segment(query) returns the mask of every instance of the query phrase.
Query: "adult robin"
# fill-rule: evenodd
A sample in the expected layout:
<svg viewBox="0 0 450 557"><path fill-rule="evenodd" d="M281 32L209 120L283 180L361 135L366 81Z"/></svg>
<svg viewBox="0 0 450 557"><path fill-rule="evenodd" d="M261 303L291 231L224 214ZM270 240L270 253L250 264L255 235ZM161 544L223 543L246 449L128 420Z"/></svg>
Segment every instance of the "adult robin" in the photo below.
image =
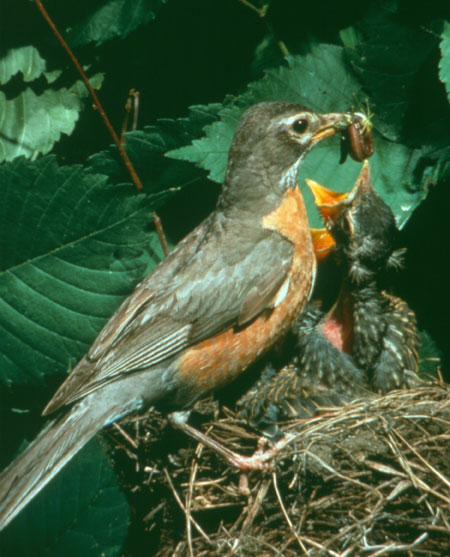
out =
<svg viewBox="0 0 450 557"><path fill-rule="evenodd" d="M132 412L158 403L171 408L186 408L200 396L229 382L265 353L294 323L311 292L315 271L315 261L304 203L296 182L298 168L308 151L322 140L352 125L348 114L332 113L320 115L302 106L289 103L272 102L255 105L242 116L231 145L225 178L215 211L181 242L126 299L101 332L86 356L82 359L42 412L56 415L41 433L0 475L0 528L6 525L102 427Z"/></svg>
<svg viewBox="0 0 450 557"><path fill-rule="evenodd" d="M284 420L301 417L310 417L318 413L321 408L339 406L356 398L366 395L368 391L366 374L357 367L351 356L333 344L325 331L333 318L313 302L308 302L290 333L289 362L277 371L271 361L265 366L257 382L237 403L240 413L251 425L263 430L272 437L278 430L277 423Z"/></svg>
<svg viewBox="0 0 450 557"><path fill-rule="evenodd" d="M383 392L399 387L408 387L415 383L418 364L417 348L419 342L414 314L404 301L389 294L382 289L380 280L385 271L399 265L401 252L396 247L397 229L392 211L376 193L371 184L369 166L366 162L352 191L348 194L335 193L312 181L308 182L331 236L331 242L326 234L319 235L315 245L320 256L333 248L342 276L342 287L337 301L329 312L325 313L311 302L304 308L292 331L295 341L294 354L290 363L277 374L270 365L265 369L259 382L240 400L239 405L249 421L270 431L274 422L283 419L316 414L318 407L342 404L352 399L366 395L372 390Z"/></svg>

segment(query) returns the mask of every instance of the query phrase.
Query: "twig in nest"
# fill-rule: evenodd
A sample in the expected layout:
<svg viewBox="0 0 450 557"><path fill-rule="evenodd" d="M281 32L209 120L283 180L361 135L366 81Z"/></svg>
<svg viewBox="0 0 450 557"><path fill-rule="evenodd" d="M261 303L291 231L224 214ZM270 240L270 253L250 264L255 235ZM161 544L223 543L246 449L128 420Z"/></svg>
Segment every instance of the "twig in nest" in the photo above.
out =
<svg viewBox="0 0 450 557"><path fill-rule="evenodd" d="M258 513L261 509L262 504L265 498L270 485L270 480L264 480L261 485L251 507L247 510L247 515L242 526L241 530L240 539L248 532L252 525Z"/></svg>
<svg viewBox="0 0 450 557"><path fill-rule="evenodd" d="M174 496L181 509L182 509L186 516L189 516L189 521L195 526L197 530L206 541L212 546L215 546L211 540L194 518L187 512L185 507L177 491L176 490L172 480L166 468L164 468L164 472L167 480Z"/></svg>
<svg viewBox="0 0 450 557"><path fill-rule="evenodd" d="M139 448L137 444L128 434L120 425L115 422L111 425L126 439L126 441L135 449Z"/></svg>
<svg viewBox="0 0 450 557"><path fill-rule="evenodd" d="M188 487L188 490L186 494L186 521L187 541L190 554L192 557L194 556L192 540L191 517L191 512L193 496L194 486L198 468L198 464L196 459L193 459L191 463L191 468ZM195 454L197 458L200 458L203 451L203 446L199 443L196 448Z"/></svg>
<svg viewBox="0 0 450 557"><path fill-rule="evenodd" d="M393 432L408 448L427 468L448 487L450 488L450 481L423 458L403 437L399 432L394 429Z"/></svg>
<svg viewBox="0 0 450 557"><path fill-rule="evenodd" d="M305 555L309 555L307 550L295 529L287 511L284 504L279 491L277 481L277 476L274 471L272 475L272 480L275 492L281 509L287 523L292 533L296 539L300 547L305 554Z"/></svg>

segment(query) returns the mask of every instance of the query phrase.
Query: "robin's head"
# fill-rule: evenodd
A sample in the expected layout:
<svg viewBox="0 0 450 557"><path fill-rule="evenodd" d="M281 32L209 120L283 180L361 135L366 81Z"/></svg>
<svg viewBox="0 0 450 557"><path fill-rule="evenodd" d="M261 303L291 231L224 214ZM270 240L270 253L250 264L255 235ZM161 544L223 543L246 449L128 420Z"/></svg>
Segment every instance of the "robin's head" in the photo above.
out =
<svg viewBox="0 0 450 557"><path fill-rule="evenodd" d="M255 105L244 113L238 125L230 148L226 175L222 197L234 204L240 199L249 200L274 195L278 197L288 189L295 186L298 168L303 158L312 147L322 140L349 126L348 118L345 114L337 113L319 114L298 104L279 102L266 102Z"/></svg>
<svg viewBox="0 0 450 557"><path fill-rule="evenodd" d="M392 211L388 206L376 193L371 183L369 163L365 161L362 171L350 193L339 193L329 190L310 180L306 181L313 193L318 207L329 231L335 242L335 249L341 263L348 269L349 277L358 283L373 278L374 273L401 263L400 250L395 250L398 232Z"/></svg>

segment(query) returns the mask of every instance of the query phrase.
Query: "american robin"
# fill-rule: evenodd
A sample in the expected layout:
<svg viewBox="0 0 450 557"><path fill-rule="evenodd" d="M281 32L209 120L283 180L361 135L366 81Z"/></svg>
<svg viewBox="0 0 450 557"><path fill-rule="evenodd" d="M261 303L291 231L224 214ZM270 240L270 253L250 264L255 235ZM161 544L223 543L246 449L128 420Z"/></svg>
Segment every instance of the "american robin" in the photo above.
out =
<svg viewBox="0 0 450 557"><path fill-rule="evenodd" d="M186 408L200 396L229 382L267 351L293 325L310 294L314 280L315 262L304 203L296 182L298 168L307 152L320 141L351 125L348 115L339 113L318 114L300 105L274 102L255 105L242 116L231 145L224 183L214 212L181 242L126 299L101 332L86 356L82 359L45 408L44 415L57 414L39 436L0 475L0 527L4 527L102 427L130 413L158 403L174 408Z"/></svg>
<svg viewBox="0 0 450 557"><path fill-rule="evenodd" d="M319 408L341 405L367 393L368 388L365 373L356 366L351 356L335 345L324 330L331 323L332 315L325 312L312 301L306 305L290 333L289 361L278 373L271 362L265 366L258 381L237 403L240 413L251 425L263 430L271 436L277 432L276 423L287 419L312 416L317 414Z"/></svg>
<svg viewBox="0 0 450 557"><path fill-rule="evenodd" d="M261 379L238 403L243 413L253 425L263 426L269 433L274 422L284 419L315 414L318 407L340 404L369 393L369 383L373 390L383 392L399 387L412 385L416 379L418 338L414 314L404 301L388 294L380 287L380 278L386 269L399 264L401 251L396 248L396 229L393 213L373 189L370 178L369 166L366 161L353 190L348 194L340 194L308 181L331 236L331 241L325 234L319 235L315 245L319 254L330 251L332 244L342 275L342 287L337 301L329 312L325 313L311 303L305 306L292 330L295 341L294 354L290 363L276 374L270 365L264 370Z"/></svg>
<svg viewBox="0 0 450 557"><path fill-rule="evenodd" d="M383 279L387 271L401 267L404 250L398 247L398 231L392 211L376 193L372 185L369 166L366 161L351 194L338 194L313 182L309 183L328 229L336 242L336 255L343 269L343 287L336 312L345 313L351 321L346 328L349 332L344 349L351 353L356 365L367 373L372 390L384 393L395 388L409 387L417 382L419 336L417 330L415 314L403 300L387 293L382 287Z"/></svg>

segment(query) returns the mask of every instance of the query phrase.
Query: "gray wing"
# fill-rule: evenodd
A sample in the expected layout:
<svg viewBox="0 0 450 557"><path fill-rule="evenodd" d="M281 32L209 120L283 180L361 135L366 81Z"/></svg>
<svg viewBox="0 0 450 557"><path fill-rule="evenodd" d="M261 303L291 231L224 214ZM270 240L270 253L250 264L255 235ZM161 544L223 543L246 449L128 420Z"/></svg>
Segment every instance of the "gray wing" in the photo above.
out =
<svg viewBox="0 0 450 557"><path fill-rule="evenodd" d="M206 222L191 233L136 289L123 303L102 331L88 352L57 392L44 411L49 413L84 396L105 382L116 379L119 375L148 368L175 355L185 348L235 325L240 325L251 320L264 310L273 306L279 292L288 279L293 250L292 244L274 232L262 230L258 238L247 239L244 233L239 239L239 250L222 249L227 245L227 230L211 235ZM201 249L208 242L208 249Z"/></svg>

